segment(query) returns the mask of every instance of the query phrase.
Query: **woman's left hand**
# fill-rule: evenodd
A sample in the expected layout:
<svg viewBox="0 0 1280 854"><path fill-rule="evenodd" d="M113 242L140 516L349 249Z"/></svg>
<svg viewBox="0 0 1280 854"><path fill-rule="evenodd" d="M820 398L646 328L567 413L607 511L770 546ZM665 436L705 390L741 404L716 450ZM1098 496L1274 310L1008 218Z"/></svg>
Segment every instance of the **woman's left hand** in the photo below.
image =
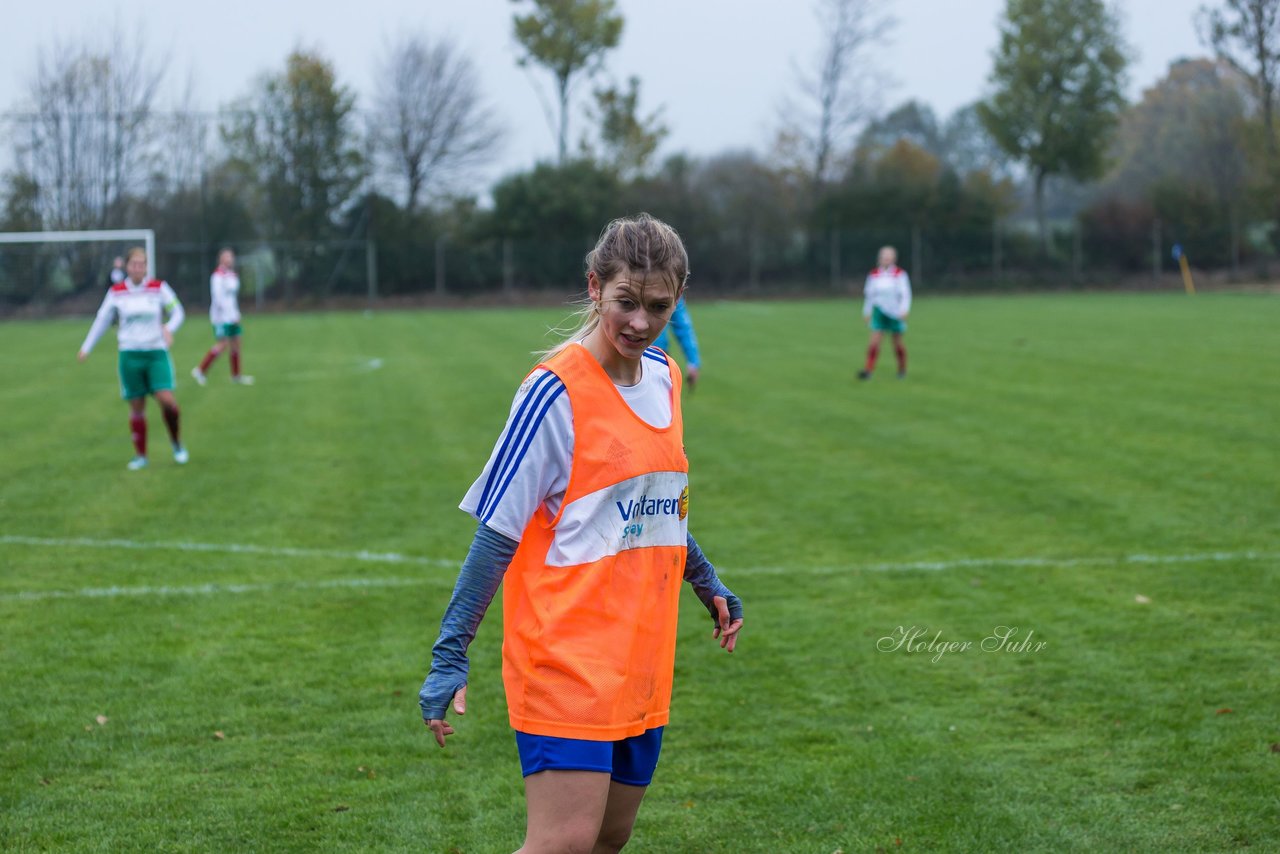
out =
<svg viewBox="0 0 1280 854"><path fill-rule="evenodd" d="M737 639L737 635L743 624L743 618L731 619L726 598L722 596L714 596L713 602L718 614L717 624L713 632L713 639L718 638L720 642L720 646L730 653L734 651Z"/></svg>
<svg viewBox="0 0 1280 854"><path fill-rule="evenodd" d="M162 327L163 338L167 346L172 346L174 338L172 332L166 327Z"/></svg>

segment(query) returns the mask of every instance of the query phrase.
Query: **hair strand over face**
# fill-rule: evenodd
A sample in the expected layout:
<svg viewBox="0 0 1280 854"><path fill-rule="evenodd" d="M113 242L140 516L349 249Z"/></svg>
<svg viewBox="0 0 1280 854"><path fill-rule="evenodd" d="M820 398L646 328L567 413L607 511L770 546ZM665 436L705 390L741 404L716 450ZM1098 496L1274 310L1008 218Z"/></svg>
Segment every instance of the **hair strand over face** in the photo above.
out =
<svg viewBox="0 0 1280 854"><path fill-rule="evenodd" d="M679 235L671 226L647 213L641 213L634 216L615 219L606 226L595 246L585 257L586 273L594 275L600 289L621 274L632 274L647 282L655 278L669 282L673 299L678 299L683 291L689 274L687 252ZM595 328L599 322L598 303L589 299L577 313L578 325L562 342L539 354L541 359L549 358L570 342L581 340Z"/></svg>

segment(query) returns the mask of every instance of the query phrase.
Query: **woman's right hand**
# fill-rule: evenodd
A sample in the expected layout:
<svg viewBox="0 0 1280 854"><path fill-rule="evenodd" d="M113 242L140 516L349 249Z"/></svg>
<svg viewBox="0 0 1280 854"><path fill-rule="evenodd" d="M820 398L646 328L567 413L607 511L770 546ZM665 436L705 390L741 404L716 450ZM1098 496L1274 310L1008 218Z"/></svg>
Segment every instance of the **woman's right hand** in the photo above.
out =
<svg viewBox="0 0 1280 854"><path fill-rule="evenodd" d="M445 719L428 719L423 722L432 732L440 748L444 748L446 743L445 738L455 733L454 729ZM452 699L453 707L457 714L461 715L465 714L466 706L465 700L466 688L465 683L454 695Z"/></svg>

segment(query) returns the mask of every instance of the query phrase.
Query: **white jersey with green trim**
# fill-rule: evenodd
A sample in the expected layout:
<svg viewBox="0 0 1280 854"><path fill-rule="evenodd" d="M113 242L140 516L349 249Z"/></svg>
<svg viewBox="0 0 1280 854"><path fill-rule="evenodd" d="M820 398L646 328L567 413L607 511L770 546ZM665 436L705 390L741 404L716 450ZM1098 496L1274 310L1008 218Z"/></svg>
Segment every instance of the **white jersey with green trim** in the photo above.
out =
<svg viewBox="0 0 1280 854"><path fill-rule="evenodd" d="M210 280L210 320L214 325L236 323L242 319L238 306L238 293L240 286L240 281L236 272L230 268L219 266L212 274Z"/></svg>
<svg viewBox="0 0 1280 854"><path fill-rule="evenodd" d="M118 342L120 351L168 350L162 330L167 329L173 334L181 325L185 316L183 308L175 293L166 281L151 280L138 285L127 279L109 289L81 348L82 352L89 353L113 321L118 321ZM169 315L168 322L163 321L166 311Z"/></svg>
<svg viewBox="0 0 1280 854"><path fill-rule="evenodd" d="M869 317L874 307L893 318L900 319L910 311L912 298L910 282L907 272L894 265L887 267L879 267L871 271L866 280L864 294L863 317Z"/></svg>

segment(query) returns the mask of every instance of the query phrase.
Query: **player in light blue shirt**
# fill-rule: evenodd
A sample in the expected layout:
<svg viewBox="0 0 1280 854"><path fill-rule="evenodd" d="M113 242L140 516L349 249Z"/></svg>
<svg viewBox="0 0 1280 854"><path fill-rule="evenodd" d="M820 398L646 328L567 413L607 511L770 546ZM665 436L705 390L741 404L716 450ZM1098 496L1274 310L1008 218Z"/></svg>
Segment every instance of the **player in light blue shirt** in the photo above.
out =
<svg viewBox="0 0 1280 854"><path fill-rule="evenodd" d="M668 330L673 331L685 357L686 380L690 389L694 387L699 375L700 359L697 339L691 318L683 297L681 296L667 325L655 341L654 345L666 352L671 353Z"/></svg>

